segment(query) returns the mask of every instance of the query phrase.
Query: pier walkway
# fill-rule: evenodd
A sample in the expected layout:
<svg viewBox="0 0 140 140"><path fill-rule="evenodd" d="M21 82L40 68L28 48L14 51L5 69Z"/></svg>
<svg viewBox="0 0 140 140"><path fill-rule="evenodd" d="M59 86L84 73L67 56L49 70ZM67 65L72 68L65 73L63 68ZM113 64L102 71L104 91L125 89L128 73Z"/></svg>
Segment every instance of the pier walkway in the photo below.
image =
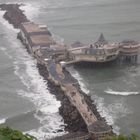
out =
<svg viewBox="0 0 140 140"><path fill-rule="evenodd" d="M85 122L86 122L87 126L92 125L96 120L97 122L97 118L96 117L91 110L85 101L84 97L78 92L77 88L70 84L63 85L65 86L67 96L71 102L77 109L80 113Z"/></svg>

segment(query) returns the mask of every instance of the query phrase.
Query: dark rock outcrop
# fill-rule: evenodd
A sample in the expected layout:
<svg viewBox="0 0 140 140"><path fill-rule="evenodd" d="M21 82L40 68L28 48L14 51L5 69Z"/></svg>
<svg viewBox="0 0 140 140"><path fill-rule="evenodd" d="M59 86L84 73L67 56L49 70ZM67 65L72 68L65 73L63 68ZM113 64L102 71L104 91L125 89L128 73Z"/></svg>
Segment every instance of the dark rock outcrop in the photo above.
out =
<svg viewBox="0 0 140 140"><path fill-rule="evenodd" d="M87 132L87 127L83 119L78 111L71 103L65 95L64 93L59 86L55 86L54 83L50 82L48 79L48 74L47 70L45 66L40 64L37 64L37 66L39 70L40 75L42 75L45 81L46 80L47 80L49 91L53 94L54 94L57 99L57 100L61 101L61 107L59 108L59 112L62 117L63 117L65 125L66 124L67 124L65 128L66 131L73 132L82 131Z"/></svg>
<svg viewBox="0 0 140 140"><path fill-rule="evenodd" d="M64 98L62 102L61 103L61 107L59 108L60 114L61 116L62 114L65 123L68 124L66 128L66 130L70 131L69 130L71 131L69 132L73 132L82 131L87 132L87 127L83 119L76 108L71 104L67 98Z"/></svg>
<svg viewBox="0 0 140 140"><path fill-rule="evenodd" d="M0 6L1 10L6 11L3 17L11 24L16 28L20 28L19 27L22 22L25 22L29 21L25 15L24 15L22 10L18 7L22 6L18 4L1 4Z"/></svg>

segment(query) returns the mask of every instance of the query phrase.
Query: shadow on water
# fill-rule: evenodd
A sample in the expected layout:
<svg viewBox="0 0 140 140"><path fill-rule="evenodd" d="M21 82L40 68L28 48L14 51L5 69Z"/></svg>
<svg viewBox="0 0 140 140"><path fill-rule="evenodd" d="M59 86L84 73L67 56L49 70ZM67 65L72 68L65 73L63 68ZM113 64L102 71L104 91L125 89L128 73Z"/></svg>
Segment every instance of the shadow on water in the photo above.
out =
<svg viewBox="0 0 140 140"><path fill-rule="evenodd" d="M136 67L140 65L140 63L136 62L127 61L123 62L120 62L119 58L118 60L113 61L104 63L100 63L86 62L81 62L74 64L74 68L78 70L83 69L88 69L86 70L90 69L94 69L97 70L111 68L109 69L114 69L114 68L118 69L119 68L123 68L135 66Z"/></svg>
<svg viewBox="0 0 140 140"><path fill-rule="evenodd" d="M123 63L119 63L118 60L112 62L99 64L93 63L80 63L76 65L74 65L74 70L75 68L84 80L84 83L90 83L91 82L95 84L100 83L104 83L109 82L109 84L112 80L119 81L128 81L125 79L129 79L129 81L133 81L132 80L133 73L138 74L139 66L140 68L139 63L133 63L127 62ZM114 83L115 85L113 87L117 84L118 86L118 83ZM89 85L91 84L87 84ZM107 84L106 86L108 86Z"/></svg>

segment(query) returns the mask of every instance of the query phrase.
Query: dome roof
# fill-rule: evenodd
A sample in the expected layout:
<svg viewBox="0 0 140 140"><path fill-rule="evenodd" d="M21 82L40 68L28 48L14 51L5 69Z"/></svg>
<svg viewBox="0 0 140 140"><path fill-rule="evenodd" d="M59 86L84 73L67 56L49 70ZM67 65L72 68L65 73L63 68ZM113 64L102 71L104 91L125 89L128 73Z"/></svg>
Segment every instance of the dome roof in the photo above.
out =
<svg viewBox="0 0 140 140"><path fill-rule="evenodd" d="M105 38L103 34L104 33L101 33L97 41L96 43L95 41L95 44L99 44L100 45L101 44L106 45L104 44L108 44L108 42Z"/></svg>

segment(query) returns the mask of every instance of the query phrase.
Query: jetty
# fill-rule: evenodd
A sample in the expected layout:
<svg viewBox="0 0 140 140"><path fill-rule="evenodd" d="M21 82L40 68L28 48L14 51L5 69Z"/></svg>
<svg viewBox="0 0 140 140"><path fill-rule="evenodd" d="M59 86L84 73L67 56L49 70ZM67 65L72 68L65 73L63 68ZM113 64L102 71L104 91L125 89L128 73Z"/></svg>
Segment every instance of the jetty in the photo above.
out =
<svg viewBox="0 0 140 140"><path fill-rule="evenodd" d="M46 26L42 25L36 24L33 22L25 22L27 23L22 23L20 28L20 32L18 36L22 41L24 45L28 48L30 54L35 57L38 62L39 63L45 66L48 72L48 79L52 82L57 86L60 86L61 89L65 95L69 100L73 106L77 109L84 121L87 126L88 131L91 138L96 139L111 135L113 134L112 132L112 128L103 121L99 120L98 119L94 113L90 108L86 102L83 96L79 93L79 89L77 89L76 85L75 87L76 81L68 77L63 68L58 60L60 60L60 56L63 60L66 57L65 53L67 52L65 48L65 46L57 44L53 39L51 35Z"/></svg>

